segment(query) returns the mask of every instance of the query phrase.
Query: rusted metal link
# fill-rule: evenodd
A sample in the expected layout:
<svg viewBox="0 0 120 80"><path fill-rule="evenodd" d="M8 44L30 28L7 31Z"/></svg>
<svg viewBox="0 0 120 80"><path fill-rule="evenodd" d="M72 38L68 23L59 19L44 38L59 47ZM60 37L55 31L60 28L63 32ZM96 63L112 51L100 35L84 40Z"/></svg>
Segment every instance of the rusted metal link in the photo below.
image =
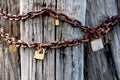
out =
<svg viewBox="0 0 120 80"><path fill-rule="evenodd" d="M41 8L40 10L36 11L32 11L25 13L27 14L19 15L12 15L0 8L0 16L2 16L7 19L12 20L17 20L15 21L30 19L35 18L37 16L41 15L46 16L50 16L56 19L58 19L62 21L66 22L72 25L72 27L74 27L82 29L82 30L86 35L84 39L79 38L77 39L62 41L55 41L43 44L42 42L37 42L27 43L21 40L17 40L17 39L12 37L7 33L4 32L2 27L1 29L0 27L0 36L6 41L10 44L14 44L18 47L20 47L20 46L25 48L28 47L36 49L40 46L41 43L41 47L46 48L57 48L71 46L80 45L78 44L84 43L90 41L94 39L101 38L99 37L103 36L109 32L109 31L115 24L120 22L120 16L117 15L115 16L110 17L105 20L95 28L90 28L89 26L85 26L79 21L75 19L73 19L69 17L65 14L63 13L59 13L49 8Z"/></svg>
<svg viewBox="0 0 120 80"><path fill-rule="evenodd" d="M34 42L30 43L30 44L25 42L21 40L17 40L9 35L8 33L4 33L3 29L1 27L0 30L0 34L2 38L10 44L13 44L17 46L17 47L21 47L20 46L25 48L28 47L36 49L39 47L39 44L42 44L41 47L46 48L57 48L71 46L77 45L82 43L87 42L90 40L88 39L76 39L63 41L59 42L61 41L55 41L48 43L44 44L40 42Z"/></svg>
<svg viewBox="0 0 120 80"><path fill-rule="evenodd" d="M12 20L16 20L17 21L21 20L25 20L29 18L31 19L36 17L37 16L41 15L46 16L50 16L54 18L58 17L59 20L66 22L72 25L72 27L77 27L83 29L81 30L85 30L85 26L82 26L81 22L75 19L73 19L62 13L58 13L58 12L51 10L53 9L47 8L43 8L37 11L32 11L25 13L27 14L19 15L13 15L7 12L8 11L3 11L3 9L0 9L0 16L2 16L7 19Z"/></svg>

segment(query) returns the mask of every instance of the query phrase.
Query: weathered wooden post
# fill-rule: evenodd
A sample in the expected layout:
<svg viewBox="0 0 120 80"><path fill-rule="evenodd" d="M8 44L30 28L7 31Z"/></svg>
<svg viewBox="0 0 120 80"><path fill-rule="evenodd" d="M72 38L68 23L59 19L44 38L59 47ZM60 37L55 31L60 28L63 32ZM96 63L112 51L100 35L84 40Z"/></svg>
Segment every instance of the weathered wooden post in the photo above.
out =
<svg viewBox="0 0 120 80"><path fill-rule="evenodd" d="M47 53L45 54L45 58L43 61L34 59L34 56L35 50L30 48L21 48L17 50L19 51L13 54L10 54L8 47L9 45L2 39L0 39L1 40L0 45L0 80L120 80L120 56L119 58L120 52L120 44L119 46L120 38L120 30L119 25L115 25L115 27L109 32L108 37L110 40L110 44L105 45L105 48L96 52L91 52L90 45L90 43L87 43L75 46L57 49L47 49ZM87 25L88 25L93 28L97 27L98 24L108 16L111 16L119 14L120 12L119 0L64 0L0 0L0 7L1 7L6 11L13 14L24 14L28 12L29 11L34 11L38 10L43 7L47 7L58 12L61 12L66 14L70 17L77 20L81 21L82 24ZM28 43L34 42L37 41L44 43L48 43L52 41L60 41L69 40L77 38L83 38L85 34L80 30L82 29L74 28L69 24L65 22L60 21L60 24L57 26L55 26L55 21L52 17L40 15L32 19L28 19L25 21L10 21L1 17L0 18L0 27L4 28L4 31L9 33L10 34L14 37L20 38L22 40Z"/></svg>
<svg viewBox="0 0 120 80"><path fill-rule="evenodd" d="M119 58L120 60L119 55L119 49L120 47L118 43L119 41L119 35L116 34L119 34L119 31L116 30L120 30L119 29L117 25L115 28L111 30L108 36L111 41L110 40L111 46L106 46L108 47L103 49L105 50L101 50L94 53L90 52L87 48L84 48L87 50L86 52L85 60L87 67L86 69L85 67L85 72L88 72L85 74L89 74L87 75L86 77L85 75L86 79L91 80L119 80L120 78L120 67L119 63L120 65ZM87 8L86 21L87 25L90 25L91 27L95 27L103 20L108 16L113 16L118 14L117 12L117 8L115 0L93 0L95 1L91 0L88 0L87 3Z"/></svg>
<svg viewBox="0 0 120 80"><path fill-rule="evenodd" d="M22 48L20 49L21 59L21 80L83 80L83 66L84 62L83 58L84 54L83 49L83 44L80 44L82 45L72 47L59 49L55 50L54 49L46 51L49 53L45 54L45 58L44 61L41 61L33 59L34 54L34 50L30 49L26 49ZM72 28L69 24L60 22L60 26L56 27L55 26L54 21L55 20L50 17L44 17L40 16L32 20L30 19L24 22L22 21L20 25L21 34L21 38L23 41L30 42L34 39L34 41L40 41L44 43L47 43L51 41L57 40L61 41L62 40L67 40L75 38L82 37L82 33L81 33L80 29L76 29ZM85 15L86 5L86 1L81 0L77 0L73 2L72 0L62 1L51 0L47 0L46 7L52 8L55 11L57 7L58 12L63 12L71 16L72 17L82 21L83 25L85 22ZM20 3L20 13L22 14L29 11L33 10L37 10L41 8L43 1L41 0L21 0Z"/></svg>
<svg viewBox="0 0 120 80"><path fill-rule="evenodd" d="M0 80L19 80L20 78L20 71L19 62L19 58L18 53L12 54L10 54L8 48L8 44L4 41L2 40L4 39L0 39ZM4 28L5 29L4 31L10 34L15 37L15 36L19 36L19 22L13 21L14 22L10 21L7 21L9 20L2 18L4 17L0 17L0 27ZM5 10L13 14L19 14L19 0L10 0L12 1L6 0L0 0L0 7L1 7Z"/></svg>
<svg viewBox="0 0 120 80"><path fill-rule="evenodd" d="M54 80L55 76L54 77L55 73L55 51L53 50L49 50L47 54L45 55L45 59L44 61L36 60L34 59L34 55L35 51L31 49L24 49L22 47L20 51L21 55L21 80ZM44 17L40 16L39 17L32 19L30 19L24 22L21 22L21 30L20 28L21 32L21 39L24 41L29 42L27 43L32 42L33 38L34 40L35 41L39 41L45 43L51 41L52 41L56 38L54 38L55 33L54 20L48 17ZM20 13L22 14L29 11L33 10L37 10L41 8L43 1L41 0L25 0L27 1L21 0L20 3ZM55 7L55 1L49 0L48 2L47 0L47 5L50 6L54 11Z"/></svg>
<svg viewBox="0 0 120 80"><path fill-rule="evenodd" d="M84 47L82 43L81 45L59 49L56 50L56 80L85 80L83 79L84 77L84 71L83 73L84 67ZM70 0L65 1L63 0L57 0L57 11L60 12L66 13L67 15L72 17L73 18L80 20L83 23L81 24L85 24L86 5L86 1L84 0L74 0L76 1ZM80 29L71 27L72 26L66 23L60 23L60 26L58 27L56 27L56 40L66 40L78 38L83 38L83 34L81 30Z"/></svg>

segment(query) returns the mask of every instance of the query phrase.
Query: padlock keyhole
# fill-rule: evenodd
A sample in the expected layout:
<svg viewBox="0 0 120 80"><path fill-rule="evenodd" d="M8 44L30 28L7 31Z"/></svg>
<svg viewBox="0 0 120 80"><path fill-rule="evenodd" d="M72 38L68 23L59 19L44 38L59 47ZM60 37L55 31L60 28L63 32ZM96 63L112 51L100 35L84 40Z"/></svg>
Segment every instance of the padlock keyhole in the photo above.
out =
<svg viewBox="0 0 120 80"><path fill-rule="evenodd" d="M39 54L43 54L43 50L42 48L39 52Z"/></svg>

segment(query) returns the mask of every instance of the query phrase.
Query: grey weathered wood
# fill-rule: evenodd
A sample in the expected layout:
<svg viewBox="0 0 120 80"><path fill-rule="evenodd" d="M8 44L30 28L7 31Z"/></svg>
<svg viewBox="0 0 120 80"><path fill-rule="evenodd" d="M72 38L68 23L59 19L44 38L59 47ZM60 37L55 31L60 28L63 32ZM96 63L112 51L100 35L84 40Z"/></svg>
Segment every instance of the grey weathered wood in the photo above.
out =
<svg viewBox="0 0 120 80"><path fill-rule="evenodd" d="M90 46L88 44L85 44L85 50L84 48L84 44L79 45L77 46L64 48L53 50L47 50L44 61L35 60L34 57L33 59L35 50L28 48L20 48L20 56L18 53L12 54L9 53L8 49L8 45L5 41L4 43L1 39L0 46L0 80L119 80L120 78L120 56L119 58L120 52L120 43L119 45L120 39L120 30L119 25L116 25L114 29L110 31L109 36L109 37L111 41L111 45L112 46L108 45L109 49L108 53L104 53L108 50L106 48L102 50L95 52L96 53L91 52ZM34 38L34 41L40 41L44 43L47 43L51 41L57 40L59 41L72 39L81 37L82 39L84 34L81 30L77 28L73 28L67 23L60 22L60 25L56 27L54 25L54 19L50 17L46 17L38 16L39 17L33 19L29 19L26 21L21 21L20 24L20 28L19 26L19 22L13 21L14 22L6 20L2 17L0 17L0 27L4 28L6 32L10 33L13 37L19 35L19 27L20 29L20 36L23 41L30 43ZM47 4L46 6L53 9L66 14L73 18L80 20L83 24L90 25L91 27L95 27L107 16L111 16L120 13L120 5L119 7L120 0L51 0L47 0ZM20 14L23 14L27 12L32 10L36 10L40 9L43 4L43 0L19 0L6 0L0 0L0 7L3 7L5 11L6 10L13 14L19 14L19 7L20 9ZM86 55L83 54L85 53ZM84 62L85 59L85 64Z"/></svg>
<svg viewBox="0 0 120 80"><path fill-rule="evenodd" d="M117 24L114 30L111 30L110 35L110 37L112 41L112 48L111 48L113 52L113 56L115 64L115 68L117 73L118 79L120 79L120 51L119 53L120 49L120 43L119 45L120 39L120 35L119 37L120 33L120 26L118 25ZM114 7L113 10L116 11L119 16L120 12L120 7L119 3L120 5L120 0L116 0L116 4L113 5L117 7L117 11ZM116 10L114 10L114 9L115 9ZM112 11L111 12L112 14ZM114 36L114 37L113 38L113 36Z"/></svg>
<svg viewBox="0 0 120 80"><path fill-rule="evenodd" d="M119 51L118 41L117 37L118 37L116 34L116 30L114 30L118 28L116 28L112 30L109 35L111 41L112 47L112 49L110 48L110 44L108 47L109 47L109 52L107 53L105 53L106 49L102 50L99 51L94 53L90 52L85 52L89 54L87 54L87 58L84 59L88 59L86 61L87 68L85 68L85 72L86 70L88 75L84 76L87 78L85 79L92 80L119 80L118 78L120 75L120 71L118 67L120 67L119 64L119 53L118 49ZM87 25L91 25L89 26L93 27L97 26L103 19L105 19L106 16L110 16L118 14L117 13L117 7L115 3L115 0L108 0L110 1L106 0L87 0L87 12L86 17L87 15L86 21ZM112 51L111 53L110 50L113 50ZM117 33L119 33L118 30ZM90 50L91 49L87 50L90 51ZM116 65L116 69L115 67Z"/></svg>
<svg viewBox="0 0 120 80"><path fill-rule="evenodd" d="M56 51L56 80L83 80L84 78L84 74L83 70L84 66L84 51L83 44L77 46L64 48L58 49ZM84 0L57 0L57 10L58 12L62 12L66 14L74 19L74 18L79 20L83 23L81 24L85 24L86 5L86 1ZM60 26L56 27L56 40L60 41L64 40L68 40L78 38L83 38L82 35L83 37L82 31L79 29L78 28L74 28L70 25L69 24L60 22Z"/></svg>
<svg viewBox="0 0 120 80"><path fill-rule="evenodd" d="M55 64L54 62L55 58L54 54L55 56L54 50L47 50L47 52L49 53L45 54L45 58L44 61L37 60L33 58L35 50L29 49L27 49L21 48L21 76L21 80L55 80ZM24 22L21 22L21 38L24 42L25 41L29 43L32 42L33 38L34 40L35 41L39 41L45 43L47 43L51 41L54 41L55 37L55 34L54 19L48 17L44 17L40 16L40 17L30 20L32 19L30 19ZM39 10L42 5L43 1L41 0L25 0L27 1L21 0L20 3L20 13L22 14L29 11L34 10ZM54 10L55 8L55 1L53 0L48 0L46 5L50 7Z"/></svg>
<svg viewBox="0 0 120 80"><path fill-rule="evenodd" d="M118 14L120 14L120 7L119 3L120 5L120 0L116 0L117 10L118 10Z"/></svg>
<svg viewBox="0 0 120 80"><path fill-rule="evenodd" d="M19 62L19 58L18 53L12 54L12 53L10 54L8 50L8 45L5 41L1 40L0 43L0 80L19 80L20 78L20 73ZM15 36L19 35L19 23L15 22L8 21L8 20L3 18L2 16L0 19L0 27L4 28L6 30L4 31L9 33L13 36ZM12 13L13 14L18 14L19 12L19 0L0 0L0 8L1 6L4 10L8 10L7 11Z"/></svg>
<svg viewBox="0 0 120 80"><path fill-rule="evenodd" d="M59 56L63 56L64 55L57 51L60 51L58 50L57 50L55 55L54 52L55 54L54 50L48 50L44 61L43 62L34 60L33 57L34 50L32 52L28 49L29 50L21 48L21 78L22 80L26 80L31 79L31 80L40 79L44 80L45 79L50 80L54 80L56 75L56 79L58 80L62 80L61 77L62 76L66 76L62 79L76 80L81 79L79 80L83 80L83 45L81 45L79 46L69 48L66 48L65 52L63 51L66 56L66 58L61 58L66 60L66 63L62 62L64 60L61 60L60 59ZM61 26L62 24L58 27L56 28L56 32L55 30L54 21L55 20L48 17L44 17L43 19L43 21L41 17L40 18L32 20L28 20L24 22L21 22L21 35L25 35L20 38L25 41L31 42L33 37L36 40L42 41L43 39L43 42L47 42L54 41L55 39L55 35L56 33L57 40L61 40L58 38L64 38L62 39L63 41L65 36L66 38L66 40L75 38L82 37L82 35L78 35L77 33L81 34L80 33L80 30L78 29L71 28L71 26L67 24ZM76 1L76 3L72 5L76 5L71 11L68 6L64 12L67 12L68 9L70 13L68 13L69 15L72 14L73 16L73 18L77 18L77 19L82 20L83 23L85 23L85 9L86 3L84 0L82 4L81 4ZM39 7L35 5L33 7L33 4L37 3L37 4L41 3L40 4L43 2L31 1L33 0L25 1L21 0L20 4L20 11L22 15L25 12L36 9L39 9ZM55 1L47 1L47 6L51 6L50 4L54 5L52 6L53 10L55 8L54 3L55 5ZM75 9L79 9L77 11L76 13L76 10L72 13L70 12ZM58 67L63 64L63 69ZM65 72L63 72L63 74L61 72L64 68ZM85 8L82 11L81 9L80 11L81 7ZM61 32L63 36L57 36L61 34ZM60 5L59 6L58 4L58 9L60 9ZM72 48L75 49L71 51ZM64 5L62 4L61 4L62 7ZM77 17L77 16L81 16L78 18ZM59 74L59 70L60 68L60 72ZM69 30L74 29L71 31ZM62 0L61 3L63 3ZM61 61L59 62L58 62L59 60ZM63 75L64 73L66 75ZM63 31L60 30L62 29ZM56 59L55 57L56 54ZM72 33L73 31L73 35ZM69 4L70 6L70 3ZM29 6L26 6L27 5ZM83 15L80 15L81 14ZM33 34L35 35L32 35ZM70 68L71 67L73 68ZM31 76L33 77L30 77Z"/></svg>

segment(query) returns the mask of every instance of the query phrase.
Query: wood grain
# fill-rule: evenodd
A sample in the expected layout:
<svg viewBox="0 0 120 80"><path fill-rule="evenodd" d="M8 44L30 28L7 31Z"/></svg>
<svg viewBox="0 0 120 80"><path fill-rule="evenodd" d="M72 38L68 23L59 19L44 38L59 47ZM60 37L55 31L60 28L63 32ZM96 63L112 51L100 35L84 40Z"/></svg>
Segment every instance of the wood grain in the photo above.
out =
<svg viewBox="0 0 120 80"><path fill-rule="evenodd" d="M85 68L85 72L88 72L85 74L86 80L119 80L119 68L117 68L118 66L119 59L117 55L119 54L118 49L119 48L116 40L117 37L115 29L117 28L114 28L111 32L110 30L109 38L110 36L111 44L106 45L104 49L101 50L94 53L92 52L90 52L90 48L88 49L87 50L88 46L85 47L87 56L85 56L86 67ZM90 25L91 27L95 27L103 20L108 16L112 16L117 14L117 7L115 1L116 0L93 0L95 1L91 0L88 0L87 3L87 8L86 21L86 25ZM116 67L114 66L117 65Z"/></svg>
<svg viewBox="0 0 120 80"><path fill-rule="evenodd" d="M55 80L55 64L54 62L55 58L54 54L55 56L54 50L47 50L47 54L45 54L45 58L44 61L37 60L33 58L35 50L30 49L26 49L22 48L21 49L21 80ZM22 40L27 42L29 43L33 41L39 41L45 43L49 43L47 42L54 41L55 39L55 32L54 19L53 19L50 17L39 16L38 18L30 19L26 20L28 21L22 22L21 23L21 38ZM21 4L20 7L20 13L22 14L29 11L33 10L37 10L41 8L43 5L43 1L41 0L25 0L27 1L21 0L20 3ZM46 4L46 7L51 7L54 11L55 7L55 1L53 0L48 0ZM22 36L23 35L25 36Z"/></svg>
<svg viewBox="0 0 120 80"><path fill-rule="evenodd" d="M13 54L13 53L10 54L8 50L8 44L4 41L1 39L0 44L0 80L20 80L20 74L19 61L19 57L18 53ZM0 27L4 28L5 30L5 32L10 33L13 37L18 36L19 36L19 22L12 21L14 22L8 21L8 20L3 18L2 16L0 19ZM5 10L12 13L13 14L18 14L19 12L19 0L0 0L0 7L1 7Z"/></svg>
<svg viewBox="0 0 120 80"><path fill-rule="evenodd" d="M77 46L70 47L57 49L47 49L47 54L46 52L44 61L42 61L34 59L34 54L35 50L34 49L26 48L20 48L17 53L13 54L10 54L8 50L8 44L0 38L0 80L120 80L120 43L119 45L120 39L120 30L119 25L115 25L115 28L114 28L110 31L108 35L111 42L111 43L104 46L105 48L96 52L91 52L91 49L89 43L82 44ZM47 1L46 6L42 4L45 0L0 0L0 7L1 7L9 12L13 14L23 14L29 11L41 9L39 8L44 7L48 7L59 12L62 12L73 18L80 20L83 24L88 25L93 28L94 28L103 20L108 16L112 16L115 15L120 14L120 0L46 0ZM38 16L37 18L31 19L24 21L16 22L18 21L7 21L9 20L2 18L4 17L0 17L0 27L4 28L6 33L7 32L9 33L14 37L18 36L22 40L29 43L33 41L39 41L45 43L56 40L58 41L74 39L75 38L83 38L84 34L81 30L77 28L73 28L72 26L67 23L63 22L60 21L60 25L59 26L55 26L53 18L46 16ZM19 11L20 8L20 13Z"/></svg>
<svg viewBox="0 0 120 80"><path fill-rule="evenodd" d="M56 80L83 80L84 76L83 67L84 69L84 49L83 44L77 46L64 48L58 49L56 51ZM66 14L71 17L71 18L80 20L83 23L81 24L85 24L85 20L86 6L86 1L84 0L74 0L76 1L70 0L57 0L57 10L58 12L62 12ZM80 29L76 28L76 29L74 28L70 25L66 23L62 22L60 22L60 26L56 27L56 40L60 41L64 40L68 40L78 38L80 37L83 38L83 33Z"/></svg>

